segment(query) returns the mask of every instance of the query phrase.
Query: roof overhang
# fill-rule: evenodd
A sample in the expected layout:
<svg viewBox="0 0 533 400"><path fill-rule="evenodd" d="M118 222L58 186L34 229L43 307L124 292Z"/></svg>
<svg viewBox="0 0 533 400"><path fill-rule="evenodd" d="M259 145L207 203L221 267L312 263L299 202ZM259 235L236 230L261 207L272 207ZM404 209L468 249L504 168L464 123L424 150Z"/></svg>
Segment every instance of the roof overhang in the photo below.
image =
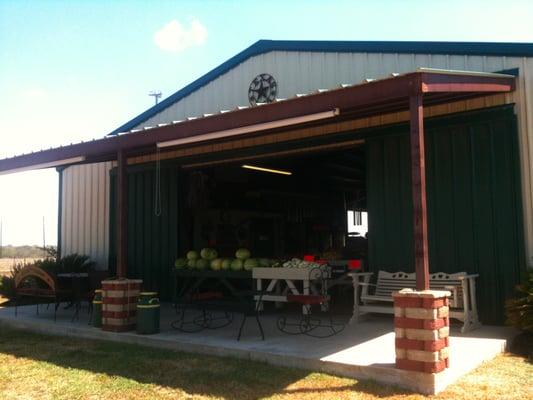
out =
<svg viewBox="0 0 533 400"><path fill-rule="evenodd" d="M427 69L420 69L414 72L342 88L317 93L249 108L216 114L155 127L137 132L130 132L91 141L41 151L0 160L0 173L10 173L22 170L42 168L61 161L83 157L85 163L115 160L119 149L133 155L153 153L159 144L166 143L170 146L184 146L207 141L226 140L236 135L253 135L311 125L322 124L326 118L328 122L336 122L408 110L410 96L422 94L425 107L494 94L512 92L515 88L515 77L511 75ZM325 118L309 118L317 115Z"/></svg>

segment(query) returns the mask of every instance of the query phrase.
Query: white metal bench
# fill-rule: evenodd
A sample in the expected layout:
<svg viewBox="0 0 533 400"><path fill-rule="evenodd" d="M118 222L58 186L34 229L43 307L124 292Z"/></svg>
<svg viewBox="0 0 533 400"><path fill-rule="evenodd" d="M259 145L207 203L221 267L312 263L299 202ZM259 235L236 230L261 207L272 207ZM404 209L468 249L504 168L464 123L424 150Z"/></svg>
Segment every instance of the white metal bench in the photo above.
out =
<svg viewBox="0 0 533 400"><path fill-rule="evenodd" d="M354 272L348 274L352 279L354 290L354 304L353 315L349 323L357 323L360 315L367 313L394 313L392 293L405 288L416 289L416 274L412 273L379 271L376 284L369 283L373 273L360 273ZM477 310L475 287L475 279L479 275L462 272L450 274L439 272L430 275L430 289L439 290L446 290L451 292L450 300L450 317L464 322L460 332L465 332L480 327ZM369 291L370 287L375 287L374 291Z"/></svg>

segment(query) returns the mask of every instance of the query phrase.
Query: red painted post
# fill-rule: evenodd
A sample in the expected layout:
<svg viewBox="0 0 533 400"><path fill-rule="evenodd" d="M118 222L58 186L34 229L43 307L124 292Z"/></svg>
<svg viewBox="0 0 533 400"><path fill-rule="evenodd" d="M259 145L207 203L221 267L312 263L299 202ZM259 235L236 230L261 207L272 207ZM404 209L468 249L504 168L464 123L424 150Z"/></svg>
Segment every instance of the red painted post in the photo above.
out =
<svg viewBox="0 0 533 400"><path fill-rule="evenodd" d="M416 290L429 290L429 264L428 241L427 216L426 191L425 156L423 111L423 104L422 93L410 95L410 137L412 181L413 211L413 217L415 256L416 286Z"/></svg>
<svg viewBox="0 0 533 400"><path fill-rule="evenodd" d="M127 272L127 176L126 172L127 164L127 158L123 149L119 149L117 156L117 220L117 233L117 278L126 278Z"/></svg>

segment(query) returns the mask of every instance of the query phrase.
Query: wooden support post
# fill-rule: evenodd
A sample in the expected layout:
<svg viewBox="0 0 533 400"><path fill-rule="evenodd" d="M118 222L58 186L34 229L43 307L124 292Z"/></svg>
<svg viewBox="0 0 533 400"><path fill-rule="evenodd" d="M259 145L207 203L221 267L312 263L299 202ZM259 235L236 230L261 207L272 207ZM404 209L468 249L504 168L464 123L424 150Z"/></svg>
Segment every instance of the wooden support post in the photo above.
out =
<svg viewBox="0 0 533 400"><path fill-rule="evenodd" d="M415 255L416 287L417 290L429 290L429 264L428 241L427 216L426 191L425 156L423 111L422 93L418 93L410 96L410 138L411 160L412 187L413 205L413 218Z"/></svg>
<svg viewBox="0 0 533 400"><path fill-rule="evenodd" d="M117 196L117 226L116 230L117 240L117 278L126 278L127 272L127 175L126 171L127 167L127 158L123 149L119 149L117 156L117 186L116 190Z"/></svg>

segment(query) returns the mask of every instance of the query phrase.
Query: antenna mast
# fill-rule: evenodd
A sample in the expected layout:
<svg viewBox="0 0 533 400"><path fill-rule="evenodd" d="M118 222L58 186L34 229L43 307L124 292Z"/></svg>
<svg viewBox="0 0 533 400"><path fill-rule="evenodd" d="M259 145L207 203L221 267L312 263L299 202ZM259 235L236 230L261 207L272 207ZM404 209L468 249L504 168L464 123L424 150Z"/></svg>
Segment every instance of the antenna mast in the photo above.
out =
<svg viewBox="0 0 533 400"><path fill-rule="evenodd" d="M155 105L157 105L159 100L159 97L160 99L162 95L161 91L150 91L148 95L154 97L155 103Z"/></svg>

